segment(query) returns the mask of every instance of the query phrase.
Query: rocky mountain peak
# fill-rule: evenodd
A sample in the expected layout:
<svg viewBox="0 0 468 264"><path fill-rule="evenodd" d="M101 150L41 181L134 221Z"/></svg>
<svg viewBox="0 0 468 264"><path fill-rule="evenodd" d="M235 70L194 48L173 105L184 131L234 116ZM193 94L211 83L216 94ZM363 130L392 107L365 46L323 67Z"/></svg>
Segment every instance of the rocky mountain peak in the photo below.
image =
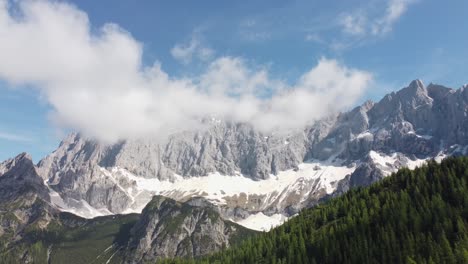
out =
<svg viewBox="0 0 468 264"><path fill-rule="evenodd" d="M365 101L361 106L361 109L366 112L370 110L375 104L375 102L371 100L369 100Z"/></svg>
<svg viewBox="0 0 468 264"><path fill-rule="evenodd" d="M42 179L38 174L29 154L25 153L18 154L19 155L0 164L0 201L13 200L27 193L32 193L33 195L37 195L44 200L49 201L50 199L47 188Z"/></svg>
<svg viewBox="0 0 468 264"><path fill-rule="evenodd" d="M81 137L80 133L76 132L71 132L61 141L60 146L65 145L70 145L79 141Z"/></svg>
<svg viewBox="0 0 468 264"><path fill-rule="evenodd" d="M409 89L417 91L423 91L425 90L425 86L422 80L418 79L414 79L416 80L411 81L408 87Z"/></svg>
<svg viewBox="0 0 468 264"><path fill-rule="evenodd" d="M418 79L416 79L411 82L408 87L404 88L397 93L401 96L400 97L402 102L409 102L415 107L425 104L429 104L432 102L432 98L429 97L428 92L422 81Z"/></svg>
<svg viewBox="0 0 468 264"><path fill-rule="evenodd" d="M449 93L454 91L454 90L441 85L430 83L427 87L428 95L435 100L441 100Z"/></svg>
<svg viewBox="0 0 468 264"><path fill-rule="evenodd" d="M33 165L32 164L32 159L30 155L28 153L24 152L22 153L21 153L14 158L12 158L0 163L0 176L2 175L13 167L17 165L18 164L27 163L27 165L32 165L33 168L35 166Z"/></svg>
<svg viewBox="0 0 468 264"><path fill-rule="evenodd" d="M27 153L23 152L15 157L16 158L9 159L1 163L0 164L0 174L4 177L29 177L33 178L37 175L34 164L33 164L31 156Z"/></svg>
<svg viewBox="0 0 468 264"><path fill-rule="evenodd" d="M139 221L134 226L131 231L131 237L128 244L130 251L126 258L128 263L139 263L161 258L180 257L196 257L217 251L230 245L241 236L252 234L253 232L231 222L224 220L218 212L210 205L204 206L201 200L191 204L178 202L172 199L161 196L154 196L143 211Z"/></svg>
<svg viewBox="0 0 468 264"><path fill-rule="evenodd" d="M17 162L21 162L22 160L31 161L32 161L32 158L30 154L25 152L22 152L13 159L17 161Z"/></svg>

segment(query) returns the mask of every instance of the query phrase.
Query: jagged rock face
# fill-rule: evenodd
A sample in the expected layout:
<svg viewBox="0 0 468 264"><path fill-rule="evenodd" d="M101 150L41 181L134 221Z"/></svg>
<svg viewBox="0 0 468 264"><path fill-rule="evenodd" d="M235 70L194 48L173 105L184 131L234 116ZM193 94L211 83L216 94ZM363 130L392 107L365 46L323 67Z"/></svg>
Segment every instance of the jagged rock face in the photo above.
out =
<svg viewBox="0 0 468 264"><path fill-rule="evenodd" d="M289 144L295 144L294 148L288 147L281 138L275 137L271 137L255 131L252 127L246 124L235 124L229 123L213 123L207 130L199 132L178 134L170 137L169 142L165 145L162 157L162 161L167 167L184 176L201 176L216 171L228 175L234 175L236 171L249 176L255 179L263 179L268 178L271 173L297 166L301 161L305 152L304 145L305 138L300 133L288 138Z"/></svg>
<svg viewBox="0 0 468 264"><path fill-rule="evenodd" d="M30 193L31 193L46 201L50 201L48 190L41 177L37 174L36 169L29 155L23 152L16 157L0 163L0 203L8 203Z"/></svg>
<svg viewBox="0 0 468 264"><path fill-rule="evenodd" d="M350 188L361 186L367 186L375 182L384 178L384 174L377 167L372 161L370 161L366 163L363 163L350 175L349 180L347 187Z"/></svg>
<svg viewBox="0 0 468 264"><path fill-rule="evenodd" d="M266 179L272 173L296 167L303 159L306 149L306 139L305 134L300 132L280 137L263 134L254 130L252 126L245 124L235 124L228 122L217 122L213 121L203 130L177 133L164 140L157 141L152 139L128 140L112 145L105 145L83 138L78 134L72 134L64 140L56 151L38 163L41 173L53 183L60 182L62 178L70 178L66 173L71 171L73 175L79 174L84 170L91 174L94 164L103 167L122 167L134 174L145 178L172 179L174 173L187 177L196 176L202 176L212 172L219 172L228 176L238 172L255 179Z"/></svg>
<svg viewBox="0 0 468 264"><path fill-rule="evenodd" d="M40 229L46 228L52 219L54 214L59 211L50 205L50 199L48 189L44 184L43 180L37 173L34 165L29 155L22 153L16 157L0 163L0 252L10 252L8 256L17 259L18 263L34 263L32 256L28 250L23 250L15 246L16 243L24 238L25 232L28 228L34 227Z"/></svg>
<svg viewBox="0 0 468 264"><path fill-rule="evenodd" d="M174 200L160 196L155 196L149 204L145 207L139 220L132 229L126 259L126 263L143 263L161 258L184 257L192 257L199 256L214 252L229 246L233 237L240 234L240 232L245 232L242 227L227 221L222 218L215 207L206 201L198 199L192 200L185 203L180 203Z"/></svg>
<svg viewBox="0 0 468 264"><path fill-rule="evenodd" d="M213 122L206 129L199 131L185 132L173 135L164 141L144 140L129 140L110 146L84 139L78 134L73 134L64 140L56 151L38 163L38 169L43 177L49 181L50 185L54 189L68 198L76 200L84 199L92 206L98 208L106 207L113 212L121 212L128 208L131 200L121 188L115 188L115 182L101 175L100 167L122 167L137 176L147 178L156 178L162 180L173 180L175 174L185 177L202 176L215 172L227 175L233 175L238 172L253 179L264 179L277 172L293 168L303 161L306 149L307 141L305 133L301 132L288 136L270 136L254 131L252 127L246 124L238 124ZM132 183L122 183L124 189L128 188Z"/></svg>
<svg viewBox="0 0 468 264"><path fill-rule="evenodd" d="M318 202L338 188L343 190L355 185L368 185L401 166L405 166L418 159L434 158L441 153L448 155L466 152L468 143L468 87L455 90L432 84L426 88L420 80L415 80L407 87L397 92L390 93L377 103L367 102L345 113L333 114L303 129L284 133L264 133L256 131L252 125L212 120L208 121L203 129L176 133L165 139L150 139L128 140L111 145L101 144L92 140L88 140L77 134L69 135L55 152L38 163L38 172L49 182L49 186L59 193L65 201L84 200L93 207L106 209L113 213L120 213L134 207L136 199L148 201L153 193L136 188L138 181L159 179L150 185L164 186L163 182L177 182L216 173L223 175L239 175L252 180L252 186L260 182L271 183L271 179L285 171L295 175L288 186L278 184L278 189L269 192L241 191L234 194L223 194L225 186L221 186L212 201L221 200L226 216L235 215L240 218L261 211L269 215L278 213L289 215L304 207ZM194 196L214 196L202 187L193 185L193 189L185 186L183 190L167 190L160 194L184 201ZM318 163L317 170L304 171L302 165L311 160ZM120 173L120 169L134 176L129 178ZM395 152L390 165L377 163L386 162ZM379 153L385 156L380 158L377 154L370 158L371 153ZM339 177L330 177L337 173ZM339 172L329 172L335 169Z"/></svg>
<svg viewBox="0 0 468 264"><path fill-rule="evenodd" d="M468 109L467 105L468 99L468 87L466 86L456 90L449 89L441 86L433 85L429 85L427 89L430 96L432 96L435 100L433 111L436 121L433 125L434 131L440 138L445 140L447 145L454 145L452 144L464 145L468 144Z"/></svg>

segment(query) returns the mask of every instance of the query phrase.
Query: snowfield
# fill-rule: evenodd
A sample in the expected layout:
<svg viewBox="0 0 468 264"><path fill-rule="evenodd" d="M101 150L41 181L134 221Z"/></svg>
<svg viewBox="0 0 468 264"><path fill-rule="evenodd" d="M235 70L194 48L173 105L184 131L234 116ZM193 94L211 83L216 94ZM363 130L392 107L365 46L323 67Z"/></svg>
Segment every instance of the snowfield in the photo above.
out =
<svg viewBox="0 0 468 264"><path fill-rule="evenodd" d="M253 180L239 174L230 176L217 173L212 173L206 176L185 178L179 175L175 175L175 181L161 181L157 179L150 179L139 177L129 172L125 168L115 167L110 169L100 168L102 177L107 177L113 181L117 187L127 194L134 203L122 213L140 213L153 195L163 195L180 201L185 197L204 197L214 204L225 205L228 199L236 196L265 195L267 203L261 206L266 207L269 203L280 202L292 194L302 195L304 201L313 189L308 188L310 182L317 183L318 188L330 194L335 190L337 182L355 170L355 166L343 166L338 163L313 161L306 163L300 164L298 170L289 170L281 172L277 175L271 175L269 179L263 180ZM85 201L68 200L64 201L59 194L49 187L52 199L52 203L62 210L73 213L82 217L89 218L113 214L105 208L94 208ZM235 221L248 228L265 231L282 223L288 218L281 214L266 215L261 212L261 208L253 208L259 210L245 219Z"/></svg>
<svg viewBox="0 0 468 264"><path fill-rule="evenodd" d="M275 214L271 216L267 216L265 215L261 212L255 214L251 215L245 219L240 221L237 221L237 223L247 228L258 231L269 231L270 229L280 225L286 221L289 218L281 214Z"/></svg>
<svg viewBox="0 0 468 264"><path fill-rule="evenodd" d="M264 202L258 208L253 207L250 214L247 218L234 221L239 224L251 229L262 231L266 231L287 221L287 216L280 214L265 215L262 210L275 203L280 203L292 196L299 196L299 202L306 201L312 192L321 191L331 194L336 190L337 183L355 170L358 164L354 164L346 166L339 160L330 161L312 161L300 164L297 170L282 171L277 175L270 175L270 179L262 180L253 180L243 176L239 172L235 175L224 175L217 173L212 173L206 176L198 177L183 177L175 174L175 181L163 181L139 177L120 167L107 168L100 168L102 177L107 177L115 183L116 187L120 189L130 197L132 201L131 206L121 213L140 213L154 195L160 195L183 201L191 197L204 197L212 203L218 205L226 205L229 199L243 195L247 198L252 195L265 197ZM384 174L388 175L402 167L413 169L424 164L428 159L411 159L399 153L387 155L370 150L369 156ZM61 210L69 212L87 218L113 214L106 208L94 208L83 200L78 201L71 199L64 201L59 194L49 187L52 203ZM439 162L445 155L440 153L436 158Z"/></svg>

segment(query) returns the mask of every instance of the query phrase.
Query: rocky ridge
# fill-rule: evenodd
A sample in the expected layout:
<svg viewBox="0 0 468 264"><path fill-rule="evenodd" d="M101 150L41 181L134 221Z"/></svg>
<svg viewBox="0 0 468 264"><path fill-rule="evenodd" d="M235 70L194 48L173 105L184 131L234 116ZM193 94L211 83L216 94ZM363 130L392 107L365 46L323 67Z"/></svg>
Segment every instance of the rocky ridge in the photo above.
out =
<svg viewBox="0 0 468 264"><path fill-rule="evenodd" d="M138 263L160 259L178 257L187 257L191 258L208 254L228 247L232 244L253 233L243 227L223 219L217 210L217 208L202 198L195 198L185 203L180 203L172 199L160 196L155 196L148 204L143 211L139 220L132 229L128 249L126 260L131 263Z"/></svg>
<svg viewBox="0 0 468 264"><path fill-rule="evenodd" d="M7 264L11 256L11 258L18 262L25 263L34 263L34 253L29 248L21 246L24 241L28 239L28 231L33 228L40 229L46 229L54 217L59 211L50 204L50 199L47 188L42 179L37 173L34 165L29 155L22 153L16 157L0 163L0 258L4 252L10 252L2 258Z"/></svg>

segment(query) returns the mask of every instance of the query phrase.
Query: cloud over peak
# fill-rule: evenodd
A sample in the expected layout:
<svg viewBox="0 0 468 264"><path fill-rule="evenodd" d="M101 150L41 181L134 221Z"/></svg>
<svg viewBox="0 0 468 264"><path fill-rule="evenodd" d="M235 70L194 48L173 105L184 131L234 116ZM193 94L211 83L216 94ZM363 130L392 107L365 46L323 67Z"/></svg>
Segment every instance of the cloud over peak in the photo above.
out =
<svg viewBox="0 0 468 264"><path fill-rule="evenodd" d="M67 3L42 1L23 1L16 4L21 15L14 13L6 0L0 0L0 78L12 83L28 84L38 89L54 110L53 114L55 122L59 125L81 131L89 135L108 142L126 138L156 136L197 127L203 118L214 115L227 120L251 123L259 129L263 130L300 128L332 111L338 111L353 106L368 87L373 77L366 71L350 68L335 60L323 58L296 81L291 83L272 77L267 67L250 65L243 58L231 57L220 57L207 60L208 65L201 75L190 78L181 78L169 75L158 62L148 66L142 64L142 45L127 32L115 24L106 24L96 31L92 30L86 13ZM184 61L194 55L201 46L192 40L189 44L172 51Z"/></svg>

